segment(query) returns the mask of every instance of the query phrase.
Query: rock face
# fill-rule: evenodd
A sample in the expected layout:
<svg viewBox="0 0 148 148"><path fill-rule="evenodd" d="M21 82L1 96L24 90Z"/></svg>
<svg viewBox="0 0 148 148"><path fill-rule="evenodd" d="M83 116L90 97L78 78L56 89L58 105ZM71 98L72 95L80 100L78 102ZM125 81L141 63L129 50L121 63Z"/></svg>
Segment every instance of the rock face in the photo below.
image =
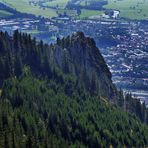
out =
<svg viewBox="0 0 148 148"><path fill-rule="evenodd" d="M78 32L73 34L73 35L66 38L61 39L57 39L57 43L53 45L49 46L42 43L44 42L38 42L25 34L22 34L17 31L13 35L13 40L10 40L10 37L6 34L2 33L0 34L1 56L0 65L3 69L0 73L0 80L3 80L13 75L20 75L23 67L23 65L27 65L31 68L34 73L40 75L44 73L45 75L49 75L50 71L50 67L53 65L60 68L64 73L71 74L75 76L80 84L81 84L85 87L87 91L91 92L92 95L99 95L104 98L107 98L111 100L116 100L116 95L117 93L116 88L113 84L111 78L112 77L110 72L98 48L97 48L94 40L85 36L82 32ZM8 59L7 61L6 56Z"/></svg>
<svg viewBox="0 0 148 148"><path fill-rule="evenodd" d="M112 82L111 77L112 77L110 72L98 48L97 48L94 40L90 38L83 36L85 35L81 32L77 32L70 37L64 38L60 40L58 38L57 42L58 43L54 45L53 52L53 57L55 57L54 62L56 62L57 63L59 67L64 68L63 70L66 72L70 72L79 77L83 77L84 82L86 86L89 89L97 89L93 91L95 92L94 93L98 91L102 97L113 99L116 97L115 92L116 90ZM90 82L94 83L94 86L89 85ZM92 88L89 87L91 86Z"/></svg>

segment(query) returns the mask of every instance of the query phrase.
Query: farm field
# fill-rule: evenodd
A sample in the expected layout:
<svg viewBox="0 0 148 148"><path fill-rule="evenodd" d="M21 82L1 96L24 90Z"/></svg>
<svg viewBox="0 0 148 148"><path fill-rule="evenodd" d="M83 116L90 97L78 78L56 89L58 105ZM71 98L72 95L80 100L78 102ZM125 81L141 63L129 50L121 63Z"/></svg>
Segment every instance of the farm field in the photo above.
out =
<svg viewBox="0 0 148 148"><path fill-rule="evenodd" d="M58 5L58 8L64 9L66 6L69 0L54 0L50 2L49 1L44 3L43 4L43 5L51 7L57 7Z"/></svg>
<svg viewBox="0 0 148 148"><path fill-rule="evenodd" d="M103 7L107 9L112 9L119 10L120 12L120 17L125 18L131 19L135 19L139 20L146 19L148 18L148 0L108 0L108 4ZM81 4L79 5L84 6L87 4L88 5L91 3L89 2L96 1L101 1L99 0L77 0L77 4ZM89 17L90 13L88 13L90 12L86 13L86 17L88 14ZM82 18L84 18L85 16L83 17L83 11L82 13ZM94 12L91 13L94 14Z"/></svg>
<svg viewBox="0 0 148 148"><path fill-rule="evenodd" d="M0 2L1 2L13 8L14 8L20 12L22 12L36 15L37 16L42 16L46 18L49 18L58 16L58 13L62 12L61 13L61 14L65 13L73 17L82 19L89 18L93 16L98 16L102 14L104 12L102 11L95 10L81 9L81 13L79 17L77 15L76 10L70 10L65 8L69 0L54 0L50 2L51 1L46 0L41 2L42 4L42 6L32 4L29 2L37 2L40 0L21 0L21 3L20 0L0 0ZM143 19L147 19L148 17L148 9L147 11L148 5L148 0L108 0L108 4L104 6L104 8L109 9L119 10L120 12L120 17L124 18L141 20ZM86 0L78 0L76 3L81 5L82 6L86 5ZM0 12L0 17L9 15L11 15L6 12ZM90 1L101 1L99 0L87 0L87 4L89 5ZM46 6L45 7L45 8L42 7ZM48 9L47 7L48 5Z"/></svg>
<svg viewBox="0 0 148 148"><path fill-rule="evenodd" d="M130 19L136 19L141 20L139 19L144 19L148 18L148 0L108 0L108 5L105 6L105 8L110 9L115 9L120 11L120 17L122 17Z"/></svg>
<svg viewBox="0 0 148 148"><path fill-rule="evenodd" d="M58 8L57 13L64 14L65 13L69 16L73 17L77 16L77 11L76 10L64 9L59 9Z"/></svg>
<svg viewBox="0 0 148 148"><path fill-rule="evenodd" d="M20 0L0 0L0 2L1 2L7 5L8 6L9 6L16 9L17 11L25 13L33 14L37 16L42 16L48 18L53 17L57 15L55 10L53 9L48 9L50 8L46 9L41 8L37 5L38 6L31 5L29 4L29 0L21 0L21 3Z"/></svg>
<svg viewBox="0 0 148 148"><path fill-rule="evenodd" d="M83 19L88 18L94 16L99 16L104 13L102 12L104 11L92 10L82 9L81 12L80 18Z"/></svg>

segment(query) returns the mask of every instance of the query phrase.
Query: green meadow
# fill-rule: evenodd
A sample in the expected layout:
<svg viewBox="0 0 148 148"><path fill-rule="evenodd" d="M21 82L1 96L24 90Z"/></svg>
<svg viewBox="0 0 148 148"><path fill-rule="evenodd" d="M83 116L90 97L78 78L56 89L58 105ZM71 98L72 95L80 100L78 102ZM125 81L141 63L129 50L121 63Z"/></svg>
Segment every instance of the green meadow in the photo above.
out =
<svg viewBox="0 0 148 148"><path fill-rule="evenodd" d="M46 9L41 8L37 5L38 6L31 5L29 4L29 0L21 0L21 3L20 0L0 0L0 2L2 2L7 5L11 7L16 9L17 11L25 13L33 14L37 16L42 16L48 18L53 17L57 15L55 10L53 9L48 9L50 8Z"/></svg>
<svg viewBox="0 0 148 148"><path fill-rule="evenodd" d="M94 16L99 16L104 13L102 11L94 10L82 9L81 12L80 18L83 19L88 18Z"/></svg>
<svg viewBox="0 0 148 148"><path fill-rule="evenodd" d="M49 1L44 3L45 6L53 7L57 7L57 6L62 9L64 9L69 0L54 0L50 2Z"/></svg>
<svg viewBox="0 0 148 148"><path fill-rule="evenodd" d="M0 0L0 2L2 2L7 5L13 8L14 8L20 12L22 12L36 15L37 16L42 16L46 18L56 17L57 16L57 12L65 12L70 16L76 17L77 19L77 15L75 11L73 10L69 10L65 8L69 0L54 0L50 2L48 1L46 1L42 3L44 6L48 6L52 8L43 8L37 5L29 4L29 0ZM112 9L119 10L120 12L120 17L131 19L135 19L139 20L148 18L148 0L108 0L108 4L103 7L107 9ZM93 16L98 16L102 14L103 12L104 11L90 10L82 9L81 11L81 15L78 17L81 19L89 18ZM0 11L0 17L9 15L12 15L7 12ZM80 3L80 5L85 5L85 0L82 0L78 3ZM91 3L90 2L90 0L87 0L87 4ZM38 0L31 0L34 1L40 1ZM94 0L96 1L101 1L99 0Z"/></svg>
<svg viewBox="0 0 148 148"><path fill-rule="evenodd" d="M144 19L148 18L148 0L108 0L108 5L105 6L105 8L110 9L115 9L120 11L120 17L131 19L136 19L141 20L139 19Z"/></svg>
<svg viewBox="0 0 148 148"><path fill-rule="evenodd" d="M146 19L148 18L148 0L108 0L108 4L103 7L107 9L112 9L119 10L120 12L120 17L125 18L131 19L135 19L139 20ZM93 10L88 11L82 10L81 18L84 18L88 16L95 15L93 14L98 13ZM86 5L86 0L83 0L79 1L79 4L82 6ZM90 2L95 1L101 1L99 0L87 0L87 5L91 4L90 3Z"/></svg>

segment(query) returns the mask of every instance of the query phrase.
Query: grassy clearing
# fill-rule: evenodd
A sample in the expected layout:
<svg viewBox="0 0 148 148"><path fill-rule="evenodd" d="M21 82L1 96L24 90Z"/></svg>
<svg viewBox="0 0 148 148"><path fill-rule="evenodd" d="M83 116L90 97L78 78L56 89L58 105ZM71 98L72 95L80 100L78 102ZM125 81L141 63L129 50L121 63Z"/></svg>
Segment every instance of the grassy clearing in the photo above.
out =
<svg viewBox="0 0 148 148"><path fill-rule="evenodd" d="M148 0L108 0L108 5L105 6L105 8L111 9L115 9L120 11L120 16L125 18L134 19L144 19L148 18Z"/></svg>
<svg viewBox="0 0 148 148"><path fill-rule="evenodd" d="M4 10L0 10L0 18L3 17L5 17L13 15L13 14Z"/></svg>
<svg viewBox="0 0 148 148"><path fill-rule="evenodd" d="M21 0L21 3L20 0L0 0L0 2L2 2L7 5L11 7L16 9L17 11L25 13L33 14L37 16L42 16L48 18L53 17L57 15L55 10L53 9L48 9L50 8L43 10L45 9L43 9L38 6L31 5L29 4L29 0Z"/></svg>

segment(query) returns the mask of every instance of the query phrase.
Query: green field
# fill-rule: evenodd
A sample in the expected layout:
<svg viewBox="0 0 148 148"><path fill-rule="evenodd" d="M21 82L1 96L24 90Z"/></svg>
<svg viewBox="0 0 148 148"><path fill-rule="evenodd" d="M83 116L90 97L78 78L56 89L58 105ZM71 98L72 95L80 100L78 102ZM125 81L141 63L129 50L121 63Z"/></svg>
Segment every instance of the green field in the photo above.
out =
<svg viewBox="0 0 148 148"><path fill-rule="evenodd" d="M0 10L0 18L5 17L12 15L13 15L13 14L4 10Z"/></svg>
<svg viewBox="0 0 148 148"><path fill-rule="evenodd" d="M148 0L108 0L108 5L104 6L104 8L111 9L119 10L120 12L120 17L131 19L135 19L139 20L146 19L148 18ZM95 13L92 9L89 13L89 11L86 11L82 12L81 18L84 18L91 15L91 12L93 16ZM86 0L79 0L78 3L79 4L82 6L85 6L86 4ZM95 1L101 1L99 0L87 0L87 5L91 4L90 3L90 2Z"/></svg>
<svg viewBox="0 0 148 148"><path fill-rule="evenodd" d="M148 18L148 0L108 0L108 5L104 7L106 8L109 9L115 9L120 11L120 17L122 17L132 19L144 19Z"/></svg>
<svg viewBox="0 0 148 148"><path fill-rule="evenodd" d="M54 0L50 2L48 0L44 0L46 1L41 3L45 6L54 7L52 8L47 8L45 7L44 9L37 5L30 4L29 1L33 2L37 2L40 0L0 0L0 2L2 2L7 5L13 8L14 8L20 12L22 12L36 15L37 16L42 16L46 18L56 17L58 15L57 12L60 13L66 12L69 16L77 17L76 11L72 10L65 9L66 5L69 0ZM148 0L108 0L108 5L104 6L104 8L111 9L119 10L120 12L120 17L131 19L137 19L139 20L148 18ZM90 10L82 9L81 12L82 12L80 16L78 17L81 19L89 18L93 16L98 16L102 14L103 13L102 11ZM10 13L2 11L0 11L0 17L5 16L11 15ZM80 3L80 5L85 5L85 0L81 0ZM89 4L90 0L88 0L87 0L87 4ZM93 0L95 1L99 1L101 0Z"/></svg>
<svg viewBox="0 0 148 148"><path fill-rule="evenodd" d="M77 11L76 10L64 9L58 9L57 12L61 14L64 14L65 13L69 16L73 17L77 16Z"/></svg>
<svg viewBox="0 0 148 148"><path fill-rule="evenodd" d="M56 17L58 15L57 12L63 14L65 11L67 15L75 17L77 14L75 10L71 10L65 9L65 7L67 3L70 0L54 0L50 2L45 1L45 3L43 2L42 4L45 6L53 7L54 8L47 8L45 7L44 9L42 8L38 5L34 5L29 3L30 0L21 0L21 3L20 0L0 0L0 2L2 2L8 6L13 8L20 12L31 14L33 14L37 16L42 16L46 18ZM34 2L39 0L31 0L31 2ZM58 5L58 9L54 7L57 7Z"/></svg>
<svg viewBox="0 0 148 148"><path fill-rule="evenodd" d="M80 18L83 19L88 18L94 16L99 16L104 12L96 10L92 10L82 9L81 12Z"/></svg>
<svg viewBox="0 0 148 148"><path fill-rule="evenodd" d="M57 7L64 9L66 5L69 0L54 0L50 2L45 2L44 5L46 6L55 7L59 6Z"/></svg>
<svg viewBox="0 0 148 148"><path fill-rule="evenodd" d="M53 9L48 9L50 8L46 9L41 8L37 5L38 6L31 5L29 4L29 0L20 0L22 1L18 0L0 0L0 2L2 2L7 5L11 7L16 9L17 11L25 13L33 14L37 16L42 16L47 18L56 16L57 15L55 10Z"/></svg>
<svg viewBox="0 0 148 148"><path fill-rule="evenodd" d="M22 1L18 0L0 0L0 2L1 2L15 9L20 12L31 14L33 14L37 16L42 16L46 18L56 17L57 15L57 9L51 8L43 8L38 5L34 5L29 3L30 2L37 2L40 0L20 0ZM54 0L50 2L49 1L45 1L45 4L43 1L43 5L46 6L52 7L56 7L58 6L59 11L64 11L66 5L69 0Z"/></svg>

